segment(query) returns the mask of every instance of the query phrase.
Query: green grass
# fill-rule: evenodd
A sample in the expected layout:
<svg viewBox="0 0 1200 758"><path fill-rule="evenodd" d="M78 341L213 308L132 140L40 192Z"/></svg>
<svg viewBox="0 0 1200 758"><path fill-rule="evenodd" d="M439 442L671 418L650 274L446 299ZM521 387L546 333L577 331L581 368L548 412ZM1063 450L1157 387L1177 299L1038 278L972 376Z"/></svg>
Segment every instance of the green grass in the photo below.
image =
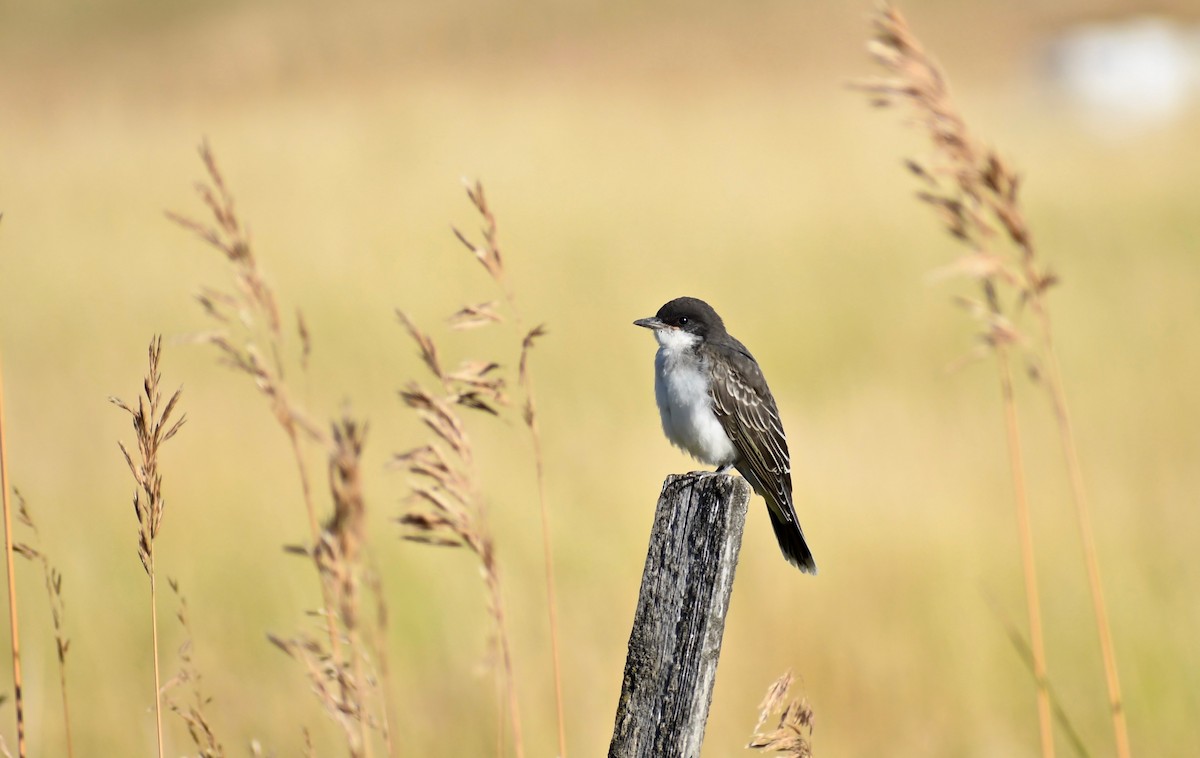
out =
<svg viewBox="0 0 1200 758"><path fill-rule="evenodd" d="M534 355L557 548L569 745L580 756L607 746L652 509L663 476L693 467L661 438L651 394L652 341L629 323L680 293L713 301L771 375L792 445L799 509L823 574L802 578L782 562L757 499L752 505L706 742L706 755L730 755L747 742L764 687L791 666L816 710L818 755L1030 754L1037 744L1033 686L983 599L991 593L1018 623L1024 608L997 393L990 366L943 372L969 345L971 325L948 304L953 286L926 286L923 275L956 253L913 200L898 161L920 143L840 88L844 78L868 71L860 12L830 3L808 12L772 3L744 12L717 3L697 14L615 15L593 32L587 7L515 29L462 2L432 21L361 4L336 25L277 5L219 6L201 18L130 26L76 47L56 25L44 34L58 46L10 48L0 131L0 344L4 351L10 467L65 575L75 738L82 755L150 754L153 736L144 601L127 474L115 445L128 423L105 399L137 388L149 336L165 332L164 382L183 385L189 424L161 461L168 503L156 560L187 592L215 725L232 754L254 736L283 756L298 752L300 722L314 729L328 752L336 740L299 670L265 642L266 631L288 633L319 600L308 569L278 549L307 533L287 444L248 382L215 366L210 351L169 341L208 326L189 298L199 284L225 281L221 262L161 217L162 209L194 211L195 144L208 135L286 312L303 307L316 347L304 402L331 417L345 398L372 423L365 461L374 550L386 572L400 740L409 755L474 753L493 746L493 683L478 671L487 628L478 576L467 558L399 542L393 524L404 483L382 465L419 435L393 392L419 368L391 309L401 305L429 328L465 301L492 298L491 284L448 232L477 225L457 180L463 174L484 179L525 313L551 330ZM975 30L939 4L921 4L909 14L950 71L967 114L1027 175L1027 210L1043 251L1065 282L1050 298L1085 463L1136 755L1186 754L1200 750L1197 593L1198 394L1195 197L1200 194L1197 118L1120 145L1092 140L1070 119L987 73L1011 64ZM1051 676L1095 755L1110 750L1102 677L1066 486L1041 395L1022 393ZM550 755L554 737L535 494L520 426L476 430L505 577L530 755ZM39 755L60 753L53 646L36 571L19 568L31 744ZM178 639L165 593L161 599L165 672ZM183 752L187 736L168 714L168 752ZM456 342L465 356L483 352L487 336L469 333ZM11 704L4 705L0 731L14 745ZM1007 49L1028 50L1029 38L1008 30Z"/></svg>

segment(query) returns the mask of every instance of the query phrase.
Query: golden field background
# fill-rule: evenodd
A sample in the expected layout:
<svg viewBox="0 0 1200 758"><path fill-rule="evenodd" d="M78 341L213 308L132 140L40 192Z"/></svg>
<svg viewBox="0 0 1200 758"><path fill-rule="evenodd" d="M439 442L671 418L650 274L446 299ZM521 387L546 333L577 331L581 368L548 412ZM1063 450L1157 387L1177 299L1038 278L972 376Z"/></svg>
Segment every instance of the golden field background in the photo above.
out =
<svg viewBox="0 0 1200 758"><path fill-rule="evenodd" d="M286 312L302 309L314 337L313 371L296 386L316 417L331 418L346 404L369 421L367 494L392 623L390 653L403 755L473 755L495 750L494 684L483 664L488 628L476 568L466 555L400 542L395 524L405 483L384 462L421 438L394 391L422 371L392 309L403 306L455 356L515 358L507 332L450 334L436 324L463 303L494 298L491 284L448 231L477 228L458 178L484 180L524 314L550 329L532 359L544 429L560 597L569 748L580 757L606 751L654 502L663 476L694 466L662 439L651 393L652 339L629 323L682 293L712 301L770 375L791 440L800 515L823 573L805 578L782 562L758 500L752 503L706 739L706 756L743 754L765 686L791 666L815 710L818 756L1012 756L1036 751L1034 687L988 602L1023 628L1024 604L998 393L991 363L944 369L971 347L972 323L949 303L960 284L929 284L926 276L958 252L912 195L899 159L925 147L891 112L873 112L843 82L874 71L863 52L868 4L759 2L494 4L473 0L428 4L212 1L183 8L131 0L99 5L62 0L6 10L0 29L0 321L10 472L40 523L43 545L64 572L74 733L80 756L151 755L154 729L146 582L136 556L130 480L115 441L130 438L127 418L106 400L138 392L150 336L165 333L165 385L183 384L188 423L163 454L166 516L157 549L160 571L180 580L193 614L194 651L219 736L234 756L255 738L280 757L300 754L302 724L314 732L322 755L342 752L299 667L266 643L266 632L290 633L319 601L311 568L280 550L307 533L289 448L249 381L216 365L213 351L175 339L209 328L191 294L227 280L222 261L162 216L164 208L198 215L196 144L208 137ZM1195 556L1200 529L1200 297L1200 112L1120 139L1098 135L1040 84L1039 40L1075 15L1116 12L1122 5L923 2L902 6L947 69L969 120L1026 174L1025 204L1042 252L1065 281L1050 299L1088 480L1135 755L1182 756L1200 753L1200 565ZM1021 391L1052 682L1094 756L1112 754L1100 659L1062 465L1044 397L1025 382ZM517 421L473 426L507 588L530 755L553 755L554 723L535 488L525 431ZM57 676L40 575L25 562L18 566L31 755L63 755ZM168 676L181 637L163 592L161 630ZM182 723L168 715L170 754L190 748ZM11 698L0 709L0 734L15 745Z"/></svg>

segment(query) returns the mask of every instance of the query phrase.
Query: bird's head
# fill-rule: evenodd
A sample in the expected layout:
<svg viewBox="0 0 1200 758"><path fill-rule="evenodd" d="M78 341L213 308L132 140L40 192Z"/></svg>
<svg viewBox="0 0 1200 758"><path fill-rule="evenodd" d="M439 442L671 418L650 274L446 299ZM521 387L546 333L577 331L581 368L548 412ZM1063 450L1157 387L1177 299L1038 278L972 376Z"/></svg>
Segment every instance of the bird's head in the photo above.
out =
<svg viewBox="0 0 1200 758"><path fill-rule="evenodd" d="M682 297L670 301L662 306L654 316L637 320L633 324L654 330L657 341L664 346L673 345L692 346L724 331L723 321L713 308L703 301L693 297Z"/></svg>

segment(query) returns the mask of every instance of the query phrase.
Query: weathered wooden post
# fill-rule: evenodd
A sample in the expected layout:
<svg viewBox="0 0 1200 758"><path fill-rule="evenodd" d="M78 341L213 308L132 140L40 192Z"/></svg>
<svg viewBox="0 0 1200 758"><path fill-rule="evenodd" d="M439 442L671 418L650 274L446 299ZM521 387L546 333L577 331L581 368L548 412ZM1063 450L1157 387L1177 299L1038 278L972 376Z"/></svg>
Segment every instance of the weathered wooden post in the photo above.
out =
<svg viewBox="0 0 1200 758"><path fill-rule="evenodd" d="M710 471L667 476L658 502L628 652L614 732L609 751L610 758L653 757L692 758L700 754L750 493L746 480Z"/></svg>

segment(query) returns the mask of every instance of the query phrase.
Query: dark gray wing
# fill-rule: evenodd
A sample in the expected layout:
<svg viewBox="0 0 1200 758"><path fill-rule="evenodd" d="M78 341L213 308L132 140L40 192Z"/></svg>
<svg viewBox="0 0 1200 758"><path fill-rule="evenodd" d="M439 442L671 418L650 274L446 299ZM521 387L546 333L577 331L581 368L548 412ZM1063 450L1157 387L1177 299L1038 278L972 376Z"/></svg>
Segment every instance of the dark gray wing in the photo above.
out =
<svg viewBox="0 0 1200 758"><path fill-rule="evenodd" d="M729 344L710 345L717 360L712 361L712 380L710 388L714 412L739 453L738 468L767 501L773 512L785 522L797 523L793 504L789 454L785 435L776 404L759 367L744 346L730 337Z"/></svg>

